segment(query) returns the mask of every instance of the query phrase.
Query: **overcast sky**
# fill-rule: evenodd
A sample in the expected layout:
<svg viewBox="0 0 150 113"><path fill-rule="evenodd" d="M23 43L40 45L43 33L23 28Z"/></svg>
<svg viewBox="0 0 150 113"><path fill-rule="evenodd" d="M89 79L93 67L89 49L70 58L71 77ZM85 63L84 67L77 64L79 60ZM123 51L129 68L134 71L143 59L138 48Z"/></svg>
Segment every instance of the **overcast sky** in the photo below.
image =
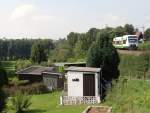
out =
<svg viewBox="0 0 150 113"><path fill-rule="evenodd" d="M150 27L150 0L0 0L0 37L16 38L23 37L35 38L39 37L44 38L49 38L56 39L66 37L67 34L72 31L77 32L86 32L89 28L94 27L101 28L105 26L105 25L110 26L114 26L123 25L126 23L131 23L138 27L145 25L145 27Z"/></svg>

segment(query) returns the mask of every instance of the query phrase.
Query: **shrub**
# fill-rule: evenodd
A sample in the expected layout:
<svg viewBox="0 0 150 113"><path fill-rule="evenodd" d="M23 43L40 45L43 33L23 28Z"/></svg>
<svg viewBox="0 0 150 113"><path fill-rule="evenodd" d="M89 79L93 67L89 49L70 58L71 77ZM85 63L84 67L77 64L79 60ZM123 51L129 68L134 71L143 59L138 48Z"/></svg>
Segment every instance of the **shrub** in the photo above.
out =
<svg viewBox="0 0 150 113"><path fill-rule="evenodd" d="M0 113L2 112L5 107L6 103L6 96L3 90L0 89Z"/></svg>
<svg viewBox="0 0 150 113"><path fill-rule="evenodd" d="M18 70L28 67L32 65L31 61L27 60L17 60L16 63L16 70Z"/></svg>
<svg viewBox="0 0 150 113"><path fill-rule="evenodd" d="M12 108L17 112L15 113L25 113L23 112L27 111L31 104L30 99L31 101L31 96L29 96L25 93L23 93L19 91L19 92L16 93L14 97L13 96L11 100L12 104Z"/></svg>
<svg viewBox="0 0 150 113"><path fill-rule="evenodd" d="M0 66L0 88L4 85L8 84L8 80L6 71L2 68Z"/></svg>
<svg viewBox="0 0 150 113"><path fill-rule="evenodd" d="M49 92L49 91L46 86L42 83L33 83L35 84L31 84L23 86L15 86L5 87L4 89L6 93L7 91L7 95L12 95L10 96L15 95L16 90L18 90L24 93L31 94L41 94Z"/></svg>

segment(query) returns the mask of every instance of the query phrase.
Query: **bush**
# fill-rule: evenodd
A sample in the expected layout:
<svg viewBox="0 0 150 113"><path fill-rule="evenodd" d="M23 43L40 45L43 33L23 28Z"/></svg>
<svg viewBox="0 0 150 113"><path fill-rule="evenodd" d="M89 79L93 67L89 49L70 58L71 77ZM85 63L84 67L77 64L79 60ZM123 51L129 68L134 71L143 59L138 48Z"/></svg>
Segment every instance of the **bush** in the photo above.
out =
<svg viewBox="0 0 150 113"><path fill-rule="evenodd" d="M25 93L23 93L19 91L19 92L16 93L14 97L13 96L11 100L12 104L12 108L17 112L15 113L25 113L23 112L27 111L31 104L30 99L31 101L31 96L29 96Z"/></svg>
<svg viewBox="0 0 150 113"><path fill-rule="evenodd" d="M49 91L46 86L42 83L36 83L32 84L23 86L15 86L5 87L4 89L6 93L7 91L7 95L11 95L11 96L16 94L14 93L18 90L24 93L31 94L41 94L49 92Z"/></svg>
<svg viewBox="0 0 150 113"><path fill-rule="evenodd" d="M6 103L6 96L3 90L0 89L0 113L2 112L5 107Z"/></svg>
<svg viewBox="0 0 150 113"><path fill-rule="evenodd" d="M5 85L8 84L8 80L6 71L2 68L0 68L0 88Z"/></svg>
<svg viewBox="0 0 150 113"><path fill-rule="evenodd" d="M18 70L28 67L32 65L31 61L27 60L17 60L16 63L16 70Z"/></svg>

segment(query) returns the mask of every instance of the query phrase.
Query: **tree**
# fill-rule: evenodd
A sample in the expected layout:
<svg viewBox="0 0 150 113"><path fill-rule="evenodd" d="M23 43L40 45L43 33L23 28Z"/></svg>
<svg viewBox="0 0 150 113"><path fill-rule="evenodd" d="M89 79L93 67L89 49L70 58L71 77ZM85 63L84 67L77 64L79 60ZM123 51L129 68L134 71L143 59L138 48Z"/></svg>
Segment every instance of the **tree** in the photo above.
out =
<svg viewBox="0 0 150 113"><path fill-rule="evenodd" d="M131 35L134 34L134 26L131 24L125 24L124 29L127 35Z"/></svg>
<svg viewBox="0 0 150 113"><path fill-rule="evenodd" d="M31 60L35 63L39 63L39 64L43 61L47 61L47 57L43 47L40 43L41 42L36 42L38 43L34 43L31 50Z"/></svg>
<svg viewBox="0 0 150 113"><path fill-rule="evenodd" d="M125 35L125 31L123 27L121 26L119 26L115 28L115 36L117 37Z"/></svg>
<svg viewBox="0 0 150 113"><path fill-rule="evenodd" d="M0 112L2 112L5 107L6 103L6 96L3 90L2 91L2 87L8 83L7 73L6 72L1 66L0 69Z"/></svg>
<svg viewBox="0 0 150 113"><path fill-rule="evenodd" d="M146 31L144 33L144 38L149 40L150 38L150 28L146 29Z"/></svg>
<svg viewBox="0 0 150 113"><path fill-rule="evenodd" d="M106 88L105 88L109 82L110 85L113 79L117 79L119 77L119 73L118 66L120 61L119 56L116 49L115 49L110 41L109 37L109 33L108 33L104 30L100 32L95 43L93 43L88 52L87 59L87 66L93 67L97 67L97 68L101 67L102 71L101 83L102 93L101 91L102 99L103 99L105 95Z"/></svg>
<svg viewBox="0 0 150 113"><path fill-rule="evenodd" d="M73 48L78 40L79 34L79 33L70 32L67 36L67 38L68 44L69 44L71 48Z"/></svg>
<svg viewBox="0 0 150 113"><path fill-rule="evenodd" d="M75 58L77 59L81 59L85 57L86 52L83 48L83 44L81 40L78 40L78 41L75 46L74 50Z"/></svg>

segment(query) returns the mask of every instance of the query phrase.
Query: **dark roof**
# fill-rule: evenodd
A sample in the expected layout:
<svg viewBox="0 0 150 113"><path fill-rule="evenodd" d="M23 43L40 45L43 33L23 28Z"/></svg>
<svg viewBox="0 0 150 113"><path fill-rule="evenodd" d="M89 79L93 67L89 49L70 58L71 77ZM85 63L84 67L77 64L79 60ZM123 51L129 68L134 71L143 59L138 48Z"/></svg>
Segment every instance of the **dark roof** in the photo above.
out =
<svg viewBox="0 0 150 113"><path fill-rule="evenodd" d="M63 76L65 75L61 73L51 72L46 72L46 71L41 74L43 74L52 75Z"/></svg>
<svg viewBox="0 0 150 113"><path fill-rule="evenodd" d="M98 68L86 67L70 67L64 70L68 71L72 71L83 72L95 72L99 73L101 69L102 68Z"/></svg>
<svg viewBox="0 0 150 113"><path fill-rule="evenodd" d="M16 74L25 74L38 75L42 75L42 72L46 72L44 71L50 72L54 71L54 67L50 67L38 66L32 66L27 68L26 68L16 72Z"/></svg>
<svg viewBox="0 0 150 113"><path fill-rule="evenodd" d="M86 67L86 62L76 62L72 63L66 62L61 62L59 63L54 63L54 66L64 66L77 65L85 65Z"/></svg>

